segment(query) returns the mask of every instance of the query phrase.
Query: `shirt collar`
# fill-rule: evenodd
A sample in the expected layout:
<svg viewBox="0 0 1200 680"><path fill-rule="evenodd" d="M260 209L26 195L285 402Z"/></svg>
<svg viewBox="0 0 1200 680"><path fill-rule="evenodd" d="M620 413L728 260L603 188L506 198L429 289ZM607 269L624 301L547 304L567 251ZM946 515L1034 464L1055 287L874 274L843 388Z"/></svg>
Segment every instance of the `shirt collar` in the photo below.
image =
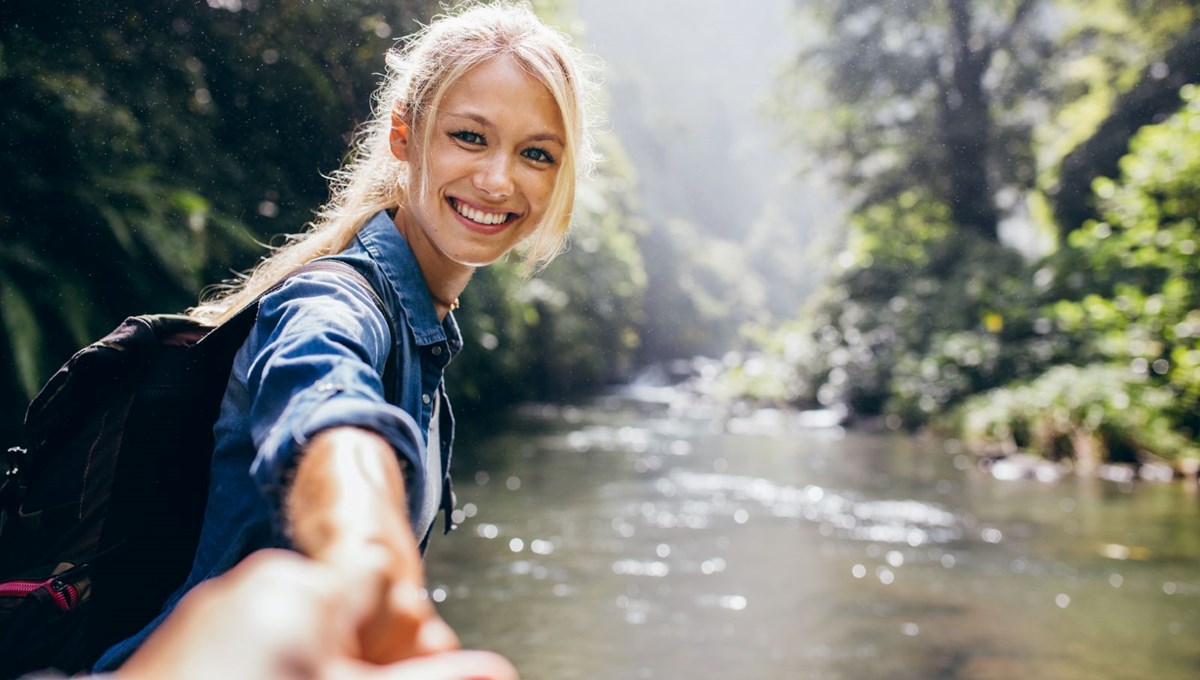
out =
<svg viewBox="0 0 1200 680"><path fill-rule="evenodd" d="M368 220L358 232L358 238L392 288L409 325L419 345L426 345L447 342L452 354L457 353L462 344L459 328L452 314L448 313L443 321L438 319L432 298L416 258L407 242L386 211L380 211Z"/></svg>

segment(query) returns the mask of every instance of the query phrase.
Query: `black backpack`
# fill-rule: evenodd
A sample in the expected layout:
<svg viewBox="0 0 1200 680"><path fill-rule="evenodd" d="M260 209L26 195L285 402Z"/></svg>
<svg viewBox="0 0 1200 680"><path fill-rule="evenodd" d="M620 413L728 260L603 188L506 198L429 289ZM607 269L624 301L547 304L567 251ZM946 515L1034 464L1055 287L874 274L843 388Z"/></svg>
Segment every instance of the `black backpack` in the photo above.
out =
<svg viewBox="0 0 1200 680"><path fill-rule="evenodd" d="M24 425L28 449L9 448L0 493L0 678L11 678L36 669L56 668L69 674L87 669L111 645L135 633L158 614L168 596L185 580L194 557L206 502L215 422L235 355L256 319L258 298L220 326L211 329L181 315L133 316L100 340L79 351L54 374L30 404ZM363 285L383 312L389 316L370 283L352 266L336 260L316 260L294 271L334 270Z"/></svg>

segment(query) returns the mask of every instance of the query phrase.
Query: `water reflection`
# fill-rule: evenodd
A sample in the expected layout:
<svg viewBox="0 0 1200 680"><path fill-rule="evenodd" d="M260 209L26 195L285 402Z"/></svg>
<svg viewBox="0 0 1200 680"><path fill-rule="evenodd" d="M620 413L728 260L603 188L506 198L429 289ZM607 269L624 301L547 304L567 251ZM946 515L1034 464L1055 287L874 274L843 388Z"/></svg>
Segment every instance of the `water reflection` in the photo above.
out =
<svg viewBox="0 0 1200 680"><path fill-rule="evenodd" d="M823 535L835 535L854 540L888 543L902 543L915 547L928 543L944 543L964 538L963 522L952 513L938 506L912 500L855 500L846 495L829 491L811 484L801 488L777 485L765 479L713 474L699 474L676 471L656 485L658 491L668 497L683 494L708 499L692 506L702 512L722 512L733 506L732 517L737 524L746 524L750 513L740 503L744 501L754 502L776 517L800 518L819 524ZM977 532L984 541L999 542L1000 532L992 527ZM700 527L706 525L702 518L693 522Z"/></svg>
<svg viewBox="0 0 1200 680"><path fill-rule="evenodd" d="M979 472L952 443L857 433L781 411L726 415L715 406L656 392L653 403L611 399L577 408L528 407L507 431L459 446L460 531L434 541L429 566L431 594L468 645L494 648L512 657L527 680L575 678L1021 678L1194 677L1199 666L1200 530L1195 498L1176 485L1079 480L1002 482Z"/></svg>

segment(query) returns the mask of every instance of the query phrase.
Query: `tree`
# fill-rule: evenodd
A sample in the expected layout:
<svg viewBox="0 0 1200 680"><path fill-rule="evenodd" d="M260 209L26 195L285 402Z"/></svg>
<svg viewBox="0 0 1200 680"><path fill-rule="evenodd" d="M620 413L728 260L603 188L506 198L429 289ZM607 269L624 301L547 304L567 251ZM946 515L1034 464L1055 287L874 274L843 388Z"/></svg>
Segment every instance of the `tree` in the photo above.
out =
<svg viewBox="0 0 1200 680"><path fill-rule="evenodd" d="M839 181L858 196L859 206L886 200L912 188L929 189L950 208L952 222L959 228L996 241L1004 196L1018 195L1031 186L1036 175L1030 135L1036 120L1030 113L1045 96L1043 72L1046 56L1053 51L1052 37L1034 17L1044 4L1039 0L916 0L884 3L867 0L814 0L801 6L816 17L819 33L798 60L798 67L790 76L784 96L784 109L801 112L792 119L803 130L814 160L831 169Z"/></svg>

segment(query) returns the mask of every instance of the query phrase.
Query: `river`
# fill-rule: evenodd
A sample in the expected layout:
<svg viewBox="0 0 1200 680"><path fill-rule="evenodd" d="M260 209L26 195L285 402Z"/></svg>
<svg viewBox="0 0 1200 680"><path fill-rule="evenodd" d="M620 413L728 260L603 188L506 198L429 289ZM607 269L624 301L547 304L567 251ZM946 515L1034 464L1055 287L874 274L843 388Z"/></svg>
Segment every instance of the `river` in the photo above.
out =
<svg viewBox="0 0 1200 680"><path fill-rule="evenodd" d="M949 679L1195 678L1200 676L1200 505L1196 489L1183 483L1117 482L1067 477L1055 482L997 480L980 470L952 441L815 426L807 416L765 409L732 416L717 406L668 391L610 396L579 406L523 407L500 432L462 439L456 453L459 530L433 540L427 569L431 596L467 646L494 649L512 659L526 680L878 678Z"/></svg>

